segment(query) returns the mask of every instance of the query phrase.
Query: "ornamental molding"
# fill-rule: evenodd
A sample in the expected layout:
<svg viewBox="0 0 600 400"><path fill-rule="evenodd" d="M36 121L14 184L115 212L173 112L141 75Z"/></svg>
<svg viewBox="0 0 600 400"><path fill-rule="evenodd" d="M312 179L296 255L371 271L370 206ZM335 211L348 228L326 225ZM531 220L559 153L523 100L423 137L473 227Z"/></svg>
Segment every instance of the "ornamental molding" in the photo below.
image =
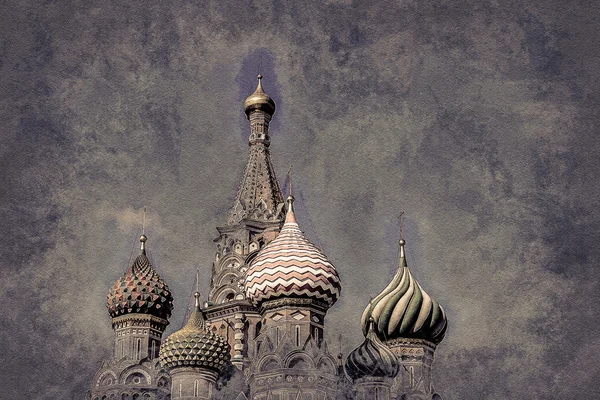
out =
<svg viewBox="0 0 600 400"><path fill-rule="evenodd" d="M263 314L269 310L274 310L278 308L287 307L291 306L296 307L301 306L313 308L315 311L320 312L324 314L327 311L328 307L326 303L315 299L309 298L298 298L286 297L281 299L270 300L263 302L260 307L260 313Z"/></svg>

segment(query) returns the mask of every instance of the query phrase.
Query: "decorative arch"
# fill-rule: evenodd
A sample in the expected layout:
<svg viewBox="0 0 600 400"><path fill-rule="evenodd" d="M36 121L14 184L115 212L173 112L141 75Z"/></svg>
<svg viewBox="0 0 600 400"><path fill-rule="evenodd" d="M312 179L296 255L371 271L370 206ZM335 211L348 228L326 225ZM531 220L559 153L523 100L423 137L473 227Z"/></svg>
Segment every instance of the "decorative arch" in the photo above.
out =
<svg viewBox="0 0 600 400"><path fill-rule="evenodd" d="M243 254L243 244L241 242L237 241L234 245L234 252L237 254Z"/></svg>
<svg viewBox="0 0 600 400"><path fill-rule="evenodd" d="M157 377L157 386L160 387L170 388L170 379L166 376L159 376L161 377Z"/></svg>
<svg viewBox="0 0 600 400"><path fill-rule="evenodd" d="M102 386L108 386L113 385L118 383L118 379L116 373L110 370L104 370L98 377L96 381L96 385L97 387Z"/></svg>
<svg viewBox="0 0 600 400"><path fill-rule="evenodd" d="M238 269L244 262L244 261L243 257L242 257L236 253L231 253L231 252L222 257L219 263L222 267L226 267L223 269L230 269L232 268L227 265L238 264L233 266L235 267L233 268Z"/></svg>
<svg viewBox="0 0 600 400"><path fill-rule="evenodd" d="M317 368L321 371L330 374L335 375L336 373L336 369L335 362L328 358L326 357L322 357L317 363Z"/></svg>
<svg viewBox="0 0 600 400"><path fill-rule="evenodd" d="M290 353L286 359L285 364L287 368L306 369L311 369L315 368L313 361L307 353L303 351L298 351Z"/></svg>
<svg viewBox="0 0 600 400"><path fill-rule="evenodd" d="M138 384L137 382L134 382L134 378L138 377L140 380L139 384L144 384L152 385L152 378L150 374L144 369L139 366L133 366L133 368L124 370L121 374L119 381L122 384Z"/></svg>
<svg viewBox="0 0 600 400"><path fill-rule="evenodd" d="M275 355L271 355L264 357L260 362L258 368L259 371L268 371L280 368L281 366L281 362L279 358Z"/></svg>
<svg viewBox="0 0 600 400"><path fill-rule="evenodd" d="M213 298L216 304L219 304L224 302L229 301L228 296L232 299L234 299L236 294L238 290L237 286L231 285L224 285L217 290L213 296ZM231 297L230 294L234 294Z"/></svg>
<svg viewBox="0 0 600 400"><path fill-rule="evenodd" d="M249 252L251 253L259 250L260 247L258 242L254 241L249 244Z"/></svg>
<svg viewBox="0 0 600 400"><path fill-rule="evenodd" d="M240 277L239 274L230 270L225 270L223 274L219 277L218 278L217 283L218 281L218 286L225 285L231 285L236 284Z"/></svg>

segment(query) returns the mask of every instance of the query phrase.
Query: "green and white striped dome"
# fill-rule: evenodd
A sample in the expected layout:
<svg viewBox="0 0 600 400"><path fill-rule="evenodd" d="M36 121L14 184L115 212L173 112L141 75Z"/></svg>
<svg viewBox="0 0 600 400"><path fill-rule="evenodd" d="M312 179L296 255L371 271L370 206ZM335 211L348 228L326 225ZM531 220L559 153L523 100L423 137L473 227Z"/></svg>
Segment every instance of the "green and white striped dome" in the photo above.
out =
<svg viewBox="0 0 600 400"><path fill-rule="evenodd" d="M415 280L407 266L404 248L405 241L400 240L400 256L398 269L390 284L376 297L370 302L368 307L364 310L362 318L362 326L364 334L367 334L369 327L369 319L373 318L379 338L384 341L401 338L407 338L424 339L436 344L442 341L447 327L446 315L441 305L424 291L420 284Z"/></svg>

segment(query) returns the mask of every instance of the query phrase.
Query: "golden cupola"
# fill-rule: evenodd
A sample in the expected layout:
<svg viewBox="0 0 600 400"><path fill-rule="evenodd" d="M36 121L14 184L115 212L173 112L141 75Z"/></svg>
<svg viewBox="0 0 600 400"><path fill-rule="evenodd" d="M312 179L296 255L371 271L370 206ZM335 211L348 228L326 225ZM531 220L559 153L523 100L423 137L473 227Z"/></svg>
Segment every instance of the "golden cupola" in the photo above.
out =
<svg viewBox="0 0 600 400"><path fill-rule="evenodd" d="M260 73L258 76L258 84L256 90L245 100L244 105L244 109L246 114L249 119L250 117L250 113L254 111L262 111L266 113L271 117L274 113L276 108L275 103L271 97L265 93L264 89L263 91L262 80L263 77Z"/></svg>

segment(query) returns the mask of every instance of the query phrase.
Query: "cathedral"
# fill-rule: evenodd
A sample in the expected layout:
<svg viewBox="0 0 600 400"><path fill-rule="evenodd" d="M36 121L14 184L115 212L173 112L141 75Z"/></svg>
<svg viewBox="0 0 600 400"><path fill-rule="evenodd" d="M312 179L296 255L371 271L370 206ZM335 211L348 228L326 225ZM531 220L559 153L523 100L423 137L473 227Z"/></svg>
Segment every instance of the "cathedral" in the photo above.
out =
<svg viewBox="0 0 600 400"><path fill-rule="evenodd" d="M195 293L195 304L185 326L162 340L173 306L173 298L168 286L155 269L147 255L147 236L141 235L139 254L125 273L108 292L107 305L114 332L113 357L104 361L94 377L85 400L197 400L220 399L243 400L325 400L344 399L367 400L440 400L441 396L433 390L432 367L436 346L443 340L447 325L446 315L440 304L423 290L409 270L405 254L405 241L400 239L397 271L389 284L367 304L360 321L365 340L348 355L334 354L325 339L326 315L341 295L341 283L335 267L323 252L305 237L296 219L292 190L286 197L282 192L271 161L269 125L276 108L275 102L265 93L260 74L257 89L244 101L244 110L250 125L248 157L240 186L226 223L218 228L208 301L201 304L199 293Z"/></svg>

